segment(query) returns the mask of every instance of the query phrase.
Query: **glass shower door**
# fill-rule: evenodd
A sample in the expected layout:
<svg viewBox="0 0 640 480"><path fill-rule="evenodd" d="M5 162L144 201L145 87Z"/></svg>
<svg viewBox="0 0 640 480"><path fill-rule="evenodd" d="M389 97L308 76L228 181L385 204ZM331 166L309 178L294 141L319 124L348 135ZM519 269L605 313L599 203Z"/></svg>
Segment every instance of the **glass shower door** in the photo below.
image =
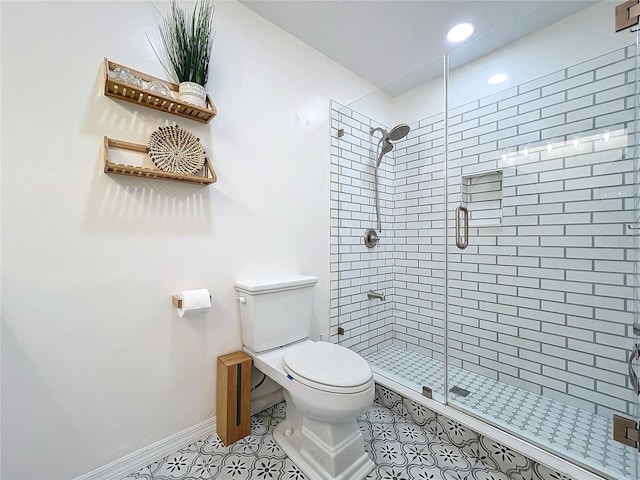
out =
<svg viewBox="0 0 640 480"><path fill-rule="evenodd" d="M613 440L613 415L637 419L637 397L630 388L627 360L634 341L632 334L635 314L637 236L633 230L637 217L637 179L635 95L635 47L623 46L575 63L562 63L559 53L540 50L539 64L556 62L561 68L528 77L513 68L504 84L487 83L487 79L519 63L517 48L470 64L462 64L463 50L450 55L448 130L448 353L448 403L601 475L616 480L638 480L637 450Z"/></svg>

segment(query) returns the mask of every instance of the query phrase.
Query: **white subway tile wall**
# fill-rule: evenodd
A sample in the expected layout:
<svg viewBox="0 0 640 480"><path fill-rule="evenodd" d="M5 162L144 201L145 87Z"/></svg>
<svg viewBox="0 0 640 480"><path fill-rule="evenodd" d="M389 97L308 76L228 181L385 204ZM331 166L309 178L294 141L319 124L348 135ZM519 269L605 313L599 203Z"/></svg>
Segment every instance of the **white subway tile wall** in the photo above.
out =
<svg viewBox="0 0 640 480"><path fill-rule="evenodd" d="M364 244L363 238L366 228L376 228L376 219L374 193L374 166L379 133L371 135L369 130L382 125L334 102L332 106L331 135L332 143L331 166L331 340L349 347L362 354L372 353L384 346L390 345L393 337L393 305L392 298L393 280L393 217L392 213L394 190L392 166L393 151L384 156L378 174L382 228L380 246L370 251ZM371 300L366 296L369 289L387 294L387 301ZM339 324L349 335L338 338L336 329Z"/></svg>
<svg viewBox="0 0 640 480"><path fill-rule="evenodd" d="M630 46L449 111L449 178L448 217L450 364L566 402L597 414L634 413L624 362L632 343L627 327L632 323L635 237L625 224L636 222L633 144L634 51ZM410 134L385 156L380 167L381 246L370 250L361 241L366 228L375 228L373 171L378 135L369 135L369 128L381 125L351 109L332 104L331 211L331 313L332 339L366 356L392 343L442 361L444 336L444 119L442 114L412 123ZM479 190L467 191L466 203L482 202L493 222L498 220L494 202L501 198L500 226L470 227L468 249L458 251L454 242L454 210L461 200L463 178L495 177L501 171L501 195L492 187L485 198ZM366 291L384 291L388 301L367 300ZM337 336L337 325L345 328L344 336Z"/></svg>

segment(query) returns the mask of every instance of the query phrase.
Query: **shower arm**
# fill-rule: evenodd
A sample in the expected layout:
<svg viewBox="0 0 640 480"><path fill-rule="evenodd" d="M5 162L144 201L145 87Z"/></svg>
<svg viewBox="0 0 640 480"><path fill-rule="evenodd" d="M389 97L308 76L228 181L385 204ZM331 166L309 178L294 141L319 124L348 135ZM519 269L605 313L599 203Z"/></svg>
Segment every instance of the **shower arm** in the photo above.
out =
<svg viewBox="0 0 640 480"><path fill-rule="evenodd" d="M382 133L382 135L383 139L386 134L387 136L387 131L384 129L380 127L376 127L378 128L371 128L369 129L370 135L372 135L376 132L378 132Z"/></svg>

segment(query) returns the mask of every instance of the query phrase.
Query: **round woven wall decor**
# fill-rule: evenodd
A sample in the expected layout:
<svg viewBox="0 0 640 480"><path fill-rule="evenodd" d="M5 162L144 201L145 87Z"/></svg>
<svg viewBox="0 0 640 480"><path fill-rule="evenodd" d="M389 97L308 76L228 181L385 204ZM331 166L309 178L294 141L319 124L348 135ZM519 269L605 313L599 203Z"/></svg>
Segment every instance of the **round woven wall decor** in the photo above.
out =
<svg viewBox="0 0 640 480"><path fill-rule="evenodd" d="M172 127L161 127L151 135L148 142L149 156L156 167L164 171L183 174L195 174L203 167L205 160L205 153L198 139L192 134L176 125Z"/></svg>

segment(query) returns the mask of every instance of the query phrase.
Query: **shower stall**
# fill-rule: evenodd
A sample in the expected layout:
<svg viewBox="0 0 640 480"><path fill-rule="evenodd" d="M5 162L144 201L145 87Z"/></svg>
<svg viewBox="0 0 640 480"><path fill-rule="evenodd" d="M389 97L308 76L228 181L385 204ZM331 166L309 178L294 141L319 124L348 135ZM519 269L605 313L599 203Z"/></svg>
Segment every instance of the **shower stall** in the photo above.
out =
<svg viewBox="0 0 640 480"><path fill-rule="evenodd" d="M427 405L443 404L607 479L638 480L639 448L613 439L621 429L630 436L639 418L637 385L633 385L640 339L634 325L638 323L638 138L637 33L612 31L613 6L598 4L497 50L492 33L450 53L438 65L426 65L423 72L435 72L423 83L395 97L393 84L347 106L332 105L331 212L331 340L353 349L369 361L380 383L411 389L424 397ZM487 77L508 70L509 80L501 85L487 84ZM379 236L375 245L365 245L366 232L373 229ZM482 57L471 56L471 49L486 51ZM371 290L382 293L382 298L366 295ZM390 136L399 125L404 135Z"/></svg>

